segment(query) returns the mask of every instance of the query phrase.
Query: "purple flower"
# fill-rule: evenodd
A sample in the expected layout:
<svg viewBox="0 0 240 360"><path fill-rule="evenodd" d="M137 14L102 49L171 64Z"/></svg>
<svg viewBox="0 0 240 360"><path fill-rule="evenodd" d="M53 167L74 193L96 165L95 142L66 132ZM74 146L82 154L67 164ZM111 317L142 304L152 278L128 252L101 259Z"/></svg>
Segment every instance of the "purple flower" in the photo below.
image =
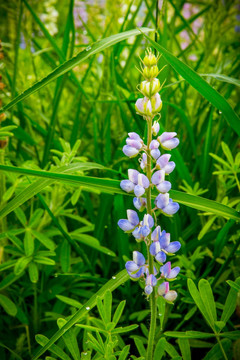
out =
<svg viewBox="0 0 240 360"><path fill-rule="evenodd" d="M171 184L169 181L165 181L165 171L163 170L157 170L152 176L151 180L152 184L156 185L156 189L157 188L159 192L163 193L167 193L171 188Z"/></svg>
<svg viewBox="0 0 240 360"><path fill-rule="evenodd" d="M147 276L146 281L145 292L148 296L149 295L152 293L153 289L153 287L157 284L157 280L155 276L152 274L151 274Z"/></svg>
<svg viewBox="0 0 240 360"><path fill-rule="evenodd" d="M175 202L170 198L168 193L164 194L160 194L156 197L155 201L155 205L166 215L172 215L176 213L179 209L179 204Z"/></svg>
<svg viewBox="0 0 240 360"><path fill-rule="evenodd" d="M145 263L145 259L142 253L138 252L139 251L134 251L133 254L133 261L128 261L125 265L127 271L129 275L133 278L138 278L144 274Z"/></svg>
<svg viewBox="0 0 240 360"><path fill-rule="evenodd" d="M165 154L161 156L157 159L156 166L156 168L159 169L164 170L166 174L170 174L174 169L175 167L175 163L172 161L169 162L169 160L171 156L170 154Z"/></svg>
<svg viewBox="0 0 240 360"><path fill-rule="evenodd" d="M132 233L133 236L137 239L143 239L149 235L151 231L150 229L154 226L154 221L152 216L148 214L145 214L143 219L144 220L140 222L140 226L136 227Z"/></svg>
<svg viewBox="0 0 240 360"><path fill-rule="evenodd" d="M161 267L160 268L161 276L167 279L168 280L175 279L178 274L180 270L180 267L176 267L172 269L171 268L171 262L168 262Z"/></svg>
<svg viewBox="0 0 240 360"><path fill-rule="evenodd" d="M150 184L148 179L145 175L140 173L136 170L132 169L130 169L129 168L128 173L129 180L125 180L121 181L120 186L124 191L129 192L133 190L135 195L138 197L142 196L145 192L145 189L149 187Z"/></svg>
<svg viewBox="0 0 240 360"><path fill-rule="evenodd" d="M152 140L150 144L151 155L154 159L158 159L161 154L158 148L160 144L159 143L157 140Z"/></svg>
<svg viewBox="0 0 240 360"><path fill-rule="evenodd" d="M140 166L143 170L147 165L147 155L144 153L143 152L140 164Z"/></svg>
<svg viewBox="0 0 240 360"><path fill-rule="evenodd" d="M155 256L155 259L160 263L164 263L166 260L166 254L173 254L179 250L181 246L180 242L176 241L170 243L170 233L166 233L165 229L159 236L158 241L154 241L151 245L150 247L150 251L151 255Z"/></svg>
<svg viewBox="0 0 240 360"><path fill-rule="evenodd" d="M146 198L136 197L134 197L133 202L134 205L136 209L140 211L140 212L144 210L146 207L146 202L147 202Z"/></svg>
<svg viewBox="0 0 240 360"><path fill-rule="evenodd" d="M152 133L154 136L158 136L156 135L158 134L160 130L160 126L158 122L156 121L155 120L152 126Z"/></svg>
<svg viewBox="0 0 240 360"><path fill-rule="evenodd" d="M133 132L127 134L130 136L126 139L126 144L128 144L124 146L123 149L124 154L129 157L133 157L137 155L142 148L143 144L143 142L139 135L137 133Z"/></svg>
<svg viewBox="0 0 240 360"><path fill-rule="evenodd" d="M158 288L158 295L163 296L167 301L172 302L177 298L177 292L172 290L169 290L169 283L167 282L163 282Z"/></svg>
<svg viewBox="0 0 240 360"><path fill-rule="evenodd" d="M127 216L128 220L124 219L120 219L118 222L118 226L125 232L127 232L131 231L139 224L139 220L137 212L133 210L127 210Z"/></svg>
<svg viewBox="0 0 240 360"><path fill-rule="evenodd" d="M161 227L159 226L157 226L153 231L151 234L151 240L154 241L159 241L159 237L160 237L162 233L161 232Z"/></svg>
<svg viewBox="0 0 240 360"><path fill-rule="evenodd" d="M160 95L157 93L149 99L147 97L141 98L140 98L136 101L135 108L138 114L145 116L151 116L158 113L161 109L162 107L162 103Z"/></svg>
<svg viewBox="0 0 240 360"><path fill-rule="evenodd" d="M175 132L165 132L157 138L163 149L169 150L173 149L177 147L179 143L179 139L174 137L178 134Z"/></svg>

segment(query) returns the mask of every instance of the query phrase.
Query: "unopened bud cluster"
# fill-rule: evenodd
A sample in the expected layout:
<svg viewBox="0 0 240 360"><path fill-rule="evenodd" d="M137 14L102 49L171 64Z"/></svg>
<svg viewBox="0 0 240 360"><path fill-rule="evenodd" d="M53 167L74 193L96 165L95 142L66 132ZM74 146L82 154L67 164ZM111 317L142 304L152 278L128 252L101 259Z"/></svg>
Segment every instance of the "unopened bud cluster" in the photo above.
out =
<svg viewBox="0 0 240 360"><path fill-rule="evenodd" d="M170 234L157 225L154 212L159 211L164 215L171 216L179 210L179 204L175 202L170 198L168 193L171 188L171 183L165 178L175 169L175 163L170 161L171 155L167 153L162 153L162 149L168 151L177 147L179 143L176 132L164 132L160 134L160 126L158 121L153 121L155 116L158 115L162 107L162 102L159 93L161 88L160 81L156 78L159 73L157 65L157 58L149 49L142 62L144 66L142 70L142 74L145 79L139 86L139 90L144 97L137 100L135 106L137 113L143 116L150 126L151 132L146 145L140 136L134 132L129 133L123 151L125 155L131 158L140 155L140 167L143 172L133 169L128 169L128 179L120 182L121 189L129 193L133 192L135 196L133 200L134 207L140 212L146 211L141 221L136 210L127 209L127 219L121 219L118 223L119 227L125 232L132 233L137 242L144 241L147 247L148 256L153 257L155 264L151 270L143 254L137 251L133 251L133 260L126 263L126 268L131 279L143 281L146 295L148 296L152 293L155 286L158 286L157 294L162 297L167 301L172 302L177 298L177 292L169 289L169 282L175 279L181 269L177 266L171 269L171 261L166 262L168 255L172 256L180 249L181 245L178 241L174 241L170 242ZM148 213L148 200L146 195L149 189L155 189L159 192L154 201L153 208L151 203L151 213ZM157 269L156 263L161 264L159 272ZM148 170L150 165L151 171Z"/></svg>

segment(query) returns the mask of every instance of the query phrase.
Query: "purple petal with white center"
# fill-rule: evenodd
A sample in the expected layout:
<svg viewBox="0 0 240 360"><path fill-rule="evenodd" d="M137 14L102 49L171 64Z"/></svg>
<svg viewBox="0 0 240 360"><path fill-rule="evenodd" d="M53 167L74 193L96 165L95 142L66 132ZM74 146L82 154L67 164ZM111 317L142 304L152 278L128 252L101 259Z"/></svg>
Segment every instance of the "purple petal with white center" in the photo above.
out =
<svg viewBox="0 0 240 360"><path fill-rule="evenodd" d="M144 187L144 188L148 188L150 184L148 179L146 175L142 174L138 174L138 182L137 184Z"/></svg>
<svg viewBox="0 0 240 360"><path fill-rule="evenodd" d="M153 289L151 285L147 285L145 288L145 292L148 296L149 295L152 293Z"/></svg>
<svg viewBox="0 0 240 360"><path fill-rule="evenodd" d="M144 153L143 152L142 158L140 163L140 167L143 169L146 167L147 163L147 155Z"/></svg>
<svg viewBox="0 0 240 360"><path fill-rule="evenodd" d="M175 168L176 164L172 161L168 163L164 168L166 174L170 174Z"/></svg>
<svg viewBox="0 0 240 360"><path fill-rule="evenodd" d="M129 222L135 226L139 224L139 219L138 215L136 211L132 210L128 209L130 210L127 210L127 217Z"/></svg>
<svg viewBox="0 0 240 360"><path fill-rule="evenodd" d="M133 202L134 205L137 210L142 211L145 209L146 205L146 199L144 198L140 198L134 197Z"/></svg>
<svg viewBox="0 0 240 360"><path fill-rule="evenodd" d="M158 294L161 296L165 294L169 291L169 283L167 282L163 282L160 286L159 284L158 290Z"/></svg>
<svg viewBox="0 0 240 360"><path fill-rule="evenodd" d="M176 253L181 247L181 246L180 242L176 241L172 242L164 249L169 253Z"/></svg>
<svg viewBox="0 0 240 360"><path fill-rule="evenodd" d="M146 285L150 285L155 286L157 284L157 280L156 277L152 274L151 274L147 276L146 281Z"/></svg>
<svg viewBox="0 0 240 360"><path fill-rule="evenodd" d="M162 193L167 193L171 188L171 183L168 181L164 181L159 184L157 186L158 191Z"/></svg>
<svg viewBox="0 0 240 360"><path fill-rule="evenodd" d="M135 184L139 183L138 182L138 176L139 172L137 170L133 169L128 169L128 176L130 181L131 181Z"/></svg>
<svg viewBox="0 0 240 360"><path fill-rule="evenodd" d="M139 185L136 185L134 188L134 194L138 197L142 196L145 192L145 188Z"/></svg>
<svg viewBox="0 0 240 360"><path fill-rule="evenodd" d="M138 278L142 276L144 272L144 269L141 267L137 273L135 274L128 272L128 274L129 274L131 278Z"/></svg>
<svg viewBox="0 0 240 360"><path fill-rule="evenodd" d="M160 263L164 263L166 260L166 254L162 251L160 251L160 253L159 251L155 257L156 260Z"/></svg>
<svg viewBox="0 0 240 360"><path fill-rule="evenodd" d="M118 222L118 226L124 231L129 231L133 230L135 226L129 222L130 221L124 219L120 219Z"/></svg>
<svg viewBox="0 0 240 360"><path fill-rule="evenodd" d="M166 233L166 232L167 231L163 230L162 234L159 239L160 245L162 249L165 249L170 243L170 233Z"/></svg>
<svg viewBox="0 0 240 360"><path fill-rule="evenodd" d="M127 262L126 262L125 266L127 271L130 272L134 272L139 269L139 266L133 261L129 261Z"/></svg>
<svg viewBox="0 0 240 360"><path fill-rule="evenodd" d="M155 256L158 252L160 252L161 249L159 241L157 241L153 242L150 246L150 251L151 255Z"/></svg>
<svg viewBox="0 0 240 360"><path fill-rule="evenodd" d="M158 159L161 153L160 153L159 149L152 149L154 150L150 150L152 151L150 152L152 157L155 159Z"/></svg>
<svg viewBox="0 0 240 360"><path fill-rule="evenodd" d="M129 133L128 134L129 138L132 139L140 141L142 141L140 136L136 133L135 132L131 132Z"/></svg>
<svg viewBox="0 0 240 360"><path fill-rule="evenodd" d="M177 292L173 290L171 290L165 294L164 298L168 301L173 302L177 297Z"/></svg>
<svg viewBox="0 0 240 360"><path fill-rule="evenodd" d="M180 207L178 203L174 202L169 202L169 203L166 207L162 208L163 212L169 215L173 215L174 214L178 211Z"/></svg>
<svg viewBox="0 0 240 360"><path fill-rule="evenodd" d="M135 148L131 146L127 145L125 145L122 150L123 152L126 156L131 157L136 156L139 152L140 151Z"/></svg>
<svg viewBox="0 0 240 360"><path fill-rule="evenodd" d="M155 137L158 133L160 129L160 126L158 122L154 121L152 128L152 132Z"/></svg>
<svg viewBox="0 0 240 360"><path fill-rule="evenodd" d="M149 226L147 227L152 228L154 225L154 221L153 217L149 214L145 214L143 220L143 224Z"/></svg>
<svg viewBox="0 0 240 360"><path fill-rule="evenodd" d="M152 140L149 146L149 147L151 150L156 149L158 149L160 144L159 143L157 140Z"/></svg>
<svg viewBox="0 0 240 360"><path fill-rule="evenodd" d="M176 267L172 269L168 275L167 278L170 279L176 278L176 277L180 271L180 267Z"/></svg>
<svg viewBox="0 0 240 360"><path fill-rule="evenodd" d="M176 148L179 144L179 140L178 138L174 138L170 140L168 140L166 141L161 144L164 149L170 150Z"/></svg>
<svg viewBox="0 0 240 360"><path fill-rule="evenodd" d="M121 189L124 191L128 192L128 193L134 190L135 185L129 180L122 180L120 184Z"/></svg>
<svg viewBox="0 0 240 360"><path fill-rule="evenodd" d="M160 167L160 169L163 169L168 163L171 156L170 154L164 154L157 159L157 163Z"/></svg>
<svg viewBox="0 0 240 360"><path fill-rule="evenodd" d="M157 226L154 230L151 235L151 240L154 241L158 241L160 236L161 236L161 227L159 226Z"/></svg>
<svg viewBox="0 0 240 360"><path fill-rule="evenodd" d="M156 206L160 209L166 208L168 206L169 202L169 194L167 193L165 194L160 194L156 197L155 202Z"/></svg>
<svg viewBox="0 0 240 360"><path fill-rule="evenodd" d="M163 265L160 269L162 275L166 278L168 278L169 275L171 271L171 262L167 262L167 263Z"/></svg>
<svg viewBox="0 0 240 360"><path fill-rule="evenodd" d="M150 231L149 227L147 226L142 226L141 229L141 233L142 237L147 237L149 235Z"/></svg>
<svg viewBox="0 0 240 360"><path fill-rule="evenodd" d="M142 145L140 141L135 140L127 138L126 141L127 145L128 145L135 148L139 150L142 148Z"/></svg>
<svg viewBox="0 0 240 360"><path fill-rule="evenodd" d="M141 113L145 112L144 111L146 100L146 98L140 98L136 100L135 106L136 110L140 112Z"/></svg>
<svg viewBox="0 0 240 360"><path fill-rule="evenodd" d="M175 132L165 132L159 136L158 139L158 140L161 144L166 141L170 140L176 136L178 134Z"/></svg>
<svg viewBox="0 0 240 360"><path fill-rule="evenodd" d="M142 253L138 252L139 251L134 251L133 254L133 261L139 266L143 266L145 263L145 259Z"/></svg>
<svg viewBox="0 0 240 360"><path fill-rule="evenodd" d="M164 170L159 170L155 172L152 176L151 180L152 184L157 185L161 183L163 180L164 182L165 177L165 173Z"/></svg>
<svg viewBox="0 0 240 360"><path fill-rule="evenodd" d="M137 239L140 239L141 237L141 227L137 227L139 228L135 228L133 232L132 231L132 235Z"/></svg>

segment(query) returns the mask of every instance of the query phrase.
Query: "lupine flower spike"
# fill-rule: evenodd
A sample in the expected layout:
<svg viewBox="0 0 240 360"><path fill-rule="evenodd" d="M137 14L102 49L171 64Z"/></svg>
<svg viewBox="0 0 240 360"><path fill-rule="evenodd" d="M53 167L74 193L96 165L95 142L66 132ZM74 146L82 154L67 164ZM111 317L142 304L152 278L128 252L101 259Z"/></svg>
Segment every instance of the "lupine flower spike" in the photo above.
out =
<svg viewBox="0 0 240 360"><path fill-rule="evenodd" d="M122 180L120 185L122 190L128 193L134 193L133 204L136 211L131 209L127 210L127 219L120 219L118 223L119 227L125 232L132 233L137 242L144 242L146 246L147 259L138 251L133 251L133 260L126 262L126 269L131 279L142 282L146 297L154 299L158 296L171 303L177 298L177 291L169 289L169 282L175 280L180 270L178 266L172 267L171 262L166 262L168 256L172 256L180 249L181 245L179 241L170 241L170 235L157 224L157 217L155 212L167 216L171 216L179 210L179 204L175 202L170 198L168 193L171 188L171 184L167 177L175 170L175 165L174 161L170 160L171 156L168 152L177 147L179 143L176 132L164 132L160 134L160 125L157 119L160 119L160 111L163 105L159 92L161 89L161 84L157 76L159 72L157 65L158 58L148 49L146 55L142 61L143 65L142 72L144 79L138 88L143 97L139 98L136 102L135 107L137 113L142 116L147 123L148 132L147 137L147 143L145 143L140 135L134 132L129 133L122 151L127 157L132 158L139 156L139 161L140 169L128 169L128 180ZM152 197L152 191L158 194L152 202ZM145 214L139 218L137 211L141 212L145 212ZM160 271L159 267L155 266L156 263L160 264Z"/></svg>

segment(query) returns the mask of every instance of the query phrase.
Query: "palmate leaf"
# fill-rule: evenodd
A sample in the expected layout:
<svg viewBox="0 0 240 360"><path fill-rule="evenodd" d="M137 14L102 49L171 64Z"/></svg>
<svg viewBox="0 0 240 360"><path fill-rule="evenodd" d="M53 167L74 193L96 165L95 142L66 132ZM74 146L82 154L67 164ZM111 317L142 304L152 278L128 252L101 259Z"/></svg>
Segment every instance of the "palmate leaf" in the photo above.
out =
<svg viewBox="0 0 240 360"><path fill-rule="evenodd" d="M99 295L102 299L107 290L113 291L128 280L129 276L126 270L123 270L117 274L114 278L110 280L95 294L86 302L82 308L78 310L68 322L52 336L52 337L37 353L33 358L33 360L37 359L49 349L62 335L66 333L66 331L76 324L79 320L87 314L89 310L96 306L97 298Z"/></svg>
<svg viewBox="0 0 240 360"><path fill-rule="evenodd" d="M228 122L235 132L240 136L240 120L236 113L225 99L225 98L206 82L203 78L187 65L180 60L163 47L154 41L148 36L144 34L144 35L149 41L151 45L163 55L166 60L173 68L176 72L180 75L191 85L207 100L222 112Z"/></svg>
<svg viewBox="0 0 240 360"><path fill-rule="evenodd" d="M113 35L97 42L93 44L78 54L62 64L41 80L36 83L27 89L15 98L0 110L0 113L5 111L11 108L20 101L24 100L26 98L59 77L72 69L87 59L91 56L123 40L127 39L132 36L140 35L143 33L153 31L153 29L145 28L139 28L141 29L136 29L128 31Z"/></svg>
<svg viewBox="0 0 240 360"><path fill-rule="evenodd" d="M117 194L128 196L133 196L132 194L128 194L122 191L120 187L120 181L110 179L71 175L66 174L67 170L64 166L64 170L57 169L59 172L43 171L39 171L26 169L15 167L0 165L0 170L8 171L27 175L41 177L48 179L47 184L43 181L38 180L30 185L19 194L5 206L0 209L0 218L5 216L31 198L36 194L52 183L57 180L69 183L77 184L89 191L94 191L99 190L100 192L107 193L112 195ZM173 200L190 207L202 211L206 211L219 216L233 219L239 221L240 219L240 214L234 209L212 200L206 199L202 197L184 193L175 190L171 190L170 195ZM97 164L93 164L92 168L97 167ZM157 196L153 193L152 197L153 199ZM69 169L68 172L73 171L73 169ZM99 165L99 168L105 169L104 168ZM81 165L84 167L84 163Z"/></svg>

